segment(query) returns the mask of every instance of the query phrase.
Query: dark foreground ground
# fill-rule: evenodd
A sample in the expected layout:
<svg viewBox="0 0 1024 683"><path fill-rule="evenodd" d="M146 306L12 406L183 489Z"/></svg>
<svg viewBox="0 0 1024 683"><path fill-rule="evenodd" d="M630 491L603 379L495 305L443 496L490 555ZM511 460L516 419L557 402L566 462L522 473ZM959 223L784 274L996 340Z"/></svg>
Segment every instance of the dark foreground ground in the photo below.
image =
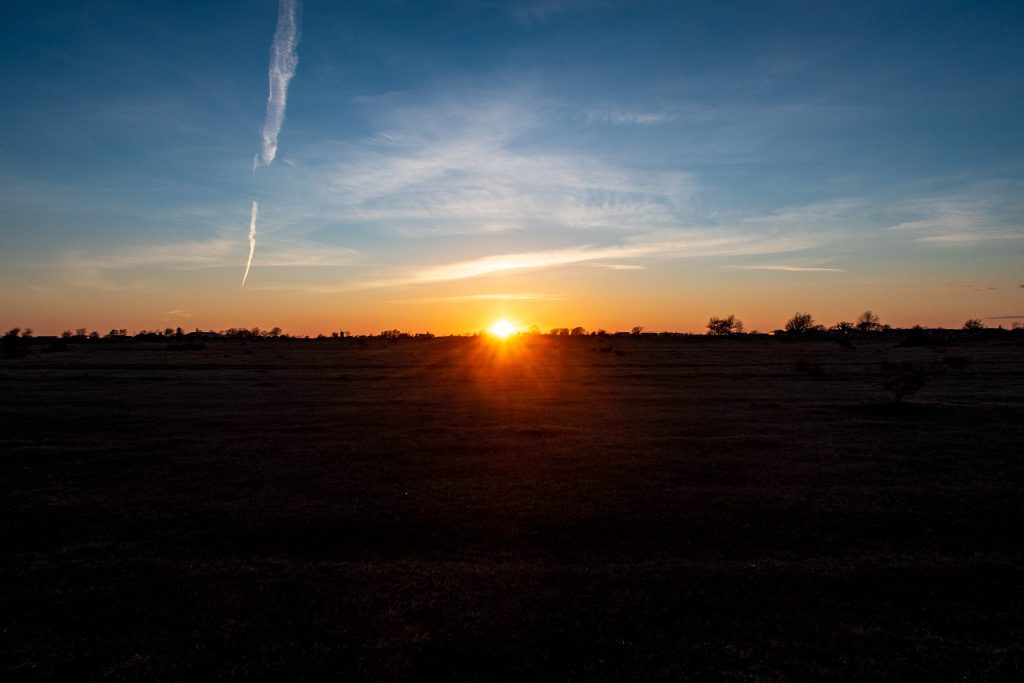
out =
<svg viewBox="0 0 1024 683"><path fill-rule="evenodd" d="M1024 675L1024 345L1002 342L904 350L882 341L845 349L830 341L544 338L500 348L466 338L358 345L343 342L211 342L201 351L174 351L157 344L101 343L0 362L0 677L66 680L305 679L440 680L1021 680ZM888 359L927 368L928 383L900 406L884 391L879 361Z"/></svg>

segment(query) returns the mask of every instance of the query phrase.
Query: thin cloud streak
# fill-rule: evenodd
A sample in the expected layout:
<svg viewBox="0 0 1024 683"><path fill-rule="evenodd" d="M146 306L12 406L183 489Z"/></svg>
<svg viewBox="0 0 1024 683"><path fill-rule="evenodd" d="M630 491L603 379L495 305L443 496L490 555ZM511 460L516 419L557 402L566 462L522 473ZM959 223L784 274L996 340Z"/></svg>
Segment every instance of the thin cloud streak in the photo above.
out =
<svg viewBox="0 0 1024 683"><path fill-rule="evenodd" d="M242 287L244 287L252 264L256 242L255 238L256 234L256 222L258 210L257 202L253 200L252 204L248 240L249 238L249 253L246 267L242 282Z"/></svg>
<svg viewBox="0 0 1024 683"><path fill-rule="evenodd" d="M283 125L286 108L288 85L297 68L298 58L296 50L299 39L299 27L298 22L299 4L298 0L280 0L278 20L272 45L269 72L269 90L266 115L262 131L262 149L259 157L254 158L253 167L269 165L276 157L278 136Z"/></svg>
<svg viewBox="0 0 1024 683"><path fill-rule="evenodd" d="M466 279L515 271L565 266L599 260L650 257L676 258L749 255L786 252L809 248L817 243L805 237L768 238L764 237L725 236L695 234L656 241L607 246L584 245L569 248L490 256L449 264L418 269L403 277L363 283L353 288L366 288L426 284Z"/></svg>
<svg viewBox="0 0 1024 683"><path fill-rule="evenodd" d="M407 299L397 299L391 301L428 304L439 303L452 303L482 301L560 301L564 297L556 295L516 293L498 293L496 294L480 294L456 296Z"/></svg>
<svg viewBox="0 0 1024 683"><path fill-rule="evenodd" d="M820 267L809 267L786 265L731 265L722 267L723 270L767 271L796 272L846 272L844 269Z"/></svg>
<svg viewBox="0 0 1024 683"><path fill-rule="evenodd" d="M991 184L980 184L957 196L946 198L927 198L905 202L897 208L902 212L911 214L911 220L905 220L887 228L891 233L912 235L914 241L931 244L960 244L993 241L1015 240L1024 238L1019 218L1024 202L1007 197L1017 197L1023 187L1020 183L1004 184Z"/></svg>
<svg viewBox="0 0 1024 683"><path fill-rule="evenodd" d="M984 241L1024 239L1024 234L1000 233L995 233L963 232L961 233L952 233L940 235L921 237L916 240L920 242L941 243L958 243Z"/></svg>
<svg viewBox="0 0 1024 683"><path fill-rule="evenodd" d="M673 112L634 111L630 110L612 110L588 113L587 120L609 123L615 125L655 125L667 123L672 121L677 117Z"/></svg>
<svg viewBox="0 0 1024 683"><path fill-rule="evenodd" d="M109 251L75 252L69 253L64 259L69 269L86 271L128 269L151 266L163 266L183 268L201 268L227 265L235 243L231 240L223 238L215 238L207 240L129 247Z"/></svg>
<svg viewBox="0 0 1024 683"><path fill-rule="evenodd" d="M63 263L68 271L91 272L153 267L187 270L227 267L234 268L237 264L237 242L224 236L203 240L117 248L108 250L70 251L63 256ZM360 256L356 250L343 247L335 247L304 241L276 242L264 238L261 248L261 267L331 267L352 265Z"/></svg>

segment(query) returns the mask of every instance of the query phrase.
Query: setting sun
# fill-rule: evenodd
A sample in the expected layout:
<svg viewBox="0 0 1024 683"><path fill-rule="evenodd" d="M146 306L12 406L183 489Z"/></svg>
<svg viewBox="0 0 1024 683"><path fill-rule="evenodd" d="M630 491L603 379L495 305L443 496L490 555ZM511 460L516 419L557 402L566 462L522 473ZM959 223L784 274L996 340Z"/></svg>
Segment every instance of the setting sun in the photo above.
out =
<svg viewBox="0 0 1024 683"><path fill-rule="evenodd" d="M500 319L491 325L487 332L493 336L502 339L506 339L517 331L517 326L505 319Z"/></svg>

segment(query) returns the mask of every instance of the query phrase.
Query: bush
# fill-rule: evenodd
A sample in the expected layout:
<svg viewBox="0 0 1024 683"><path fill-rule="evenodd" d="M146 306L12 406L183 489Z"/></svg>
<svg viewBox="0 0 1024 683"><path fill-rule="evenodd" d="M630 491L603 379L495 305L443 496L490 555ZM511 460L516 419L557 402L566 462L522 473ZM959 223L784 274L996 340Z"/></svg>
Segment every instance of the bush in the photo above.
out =
<svg viewBox="0 0 1024 683"><path fill-rule="evenodd" d="M21 337L21 329L16 327L10 330L0 338L0 355L6 358L18 358L27 355L26 340Z"/></svg>
<svg viewBox="0 0 1024 683"><path fill-rule="evenodd" d="M907 361L897 362L886 361L881 363L883 387L892 394L896 402L901 402L903 398L915 394L926 382L927 376L924 370Z"/></svg>

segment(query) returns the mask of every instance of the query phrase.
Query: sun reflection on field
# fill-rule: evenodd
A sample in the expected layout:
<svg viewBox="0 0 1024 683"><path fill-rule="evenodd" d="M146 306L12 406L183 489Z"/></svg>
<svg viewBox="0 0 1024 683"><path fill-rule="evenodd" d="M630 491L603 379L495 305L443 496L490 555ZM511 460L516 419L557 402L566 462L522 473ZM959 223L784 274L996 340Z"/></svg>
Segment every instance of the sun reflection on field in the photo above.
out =
<svg viewBox="0 0 1024 683"><path fill-rule="evenodd" d="M558 391L565 372L563 365L565 348L540 335L523 334L521 329L513 323L503 320L488 328L487 334L477 338L467 347L456 361L456 365L489 403L548 395Z"/></svg>

